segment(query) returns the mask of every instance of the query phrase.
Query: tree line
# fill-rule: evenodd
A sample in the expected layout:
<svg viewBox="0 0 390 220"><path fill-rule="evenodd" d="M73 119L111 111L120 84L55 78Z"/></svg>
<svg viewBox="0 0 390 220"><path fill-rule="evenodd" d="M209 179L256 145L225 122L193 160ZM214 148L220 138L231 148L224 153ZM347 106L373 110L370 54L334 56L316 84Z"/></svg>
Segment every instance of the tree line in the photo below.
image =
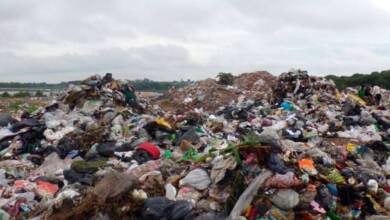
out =
<svg viewBox="0 0 390 220"><path fill-rule="evenodd" d="M347 87L354 87L368 84L371 85L377 85L383 88L390 89L390 70L386 70L379 72L373 72L370 74L365 74L357 73L351 76L343 76L329 75L325 78L333 80L336 84L337 88L341 89L345 89ZM157 81L151 80L146 78L141 80L128 80L129 83L132 84L137 91L166 91L172 87L181 88L194 82L190 80L170 81ZM75 84L77 85L81 83L81 81L68 81L70 82L53 83L55 84L45 83L31 83L9 82L0 82L0 89L38 89L62 90L66 88L71 84ZM221 73L217 76L219 83L229 85L232 80L232 75L228 73ZM24 94L20 94L20 96L27 95L26 93Z"/></svg>
<svg viewBox="0 0 390 220"><path fill-rule="evenodd" d="M363 74L357 73L351 76L341 76L329 75L325 78L330 79L334 81L338 89L344 89L348 87L354 87L364 85L377 85L381 87L386 89L390 89L390 70L384 70L386 71L377 72L373 72L370 74Z"/></svg>
<svg viewBox="0 0 390 220"><path fill-rule="evenodd" d="M132 84L137 91L164 91L169 89L172 87L180 88L186 86L194 81L189 80L183 81L185 80L175 81L156 81L148 79L143 79L141 80L128 80L129 83ZM71 84L79 85L82 81L71 81L69 82L64 82L51 84L49 83L32 83L10 82L0 82L0 89L41 89L58 90L62 90L67 88Z"/></svg>
<svg viewBox="0 0 390 220"><path fill-rule="evenodd" d="M45 94L41 91L39 90L34 92L20 91L13 94L11 94L7 92L6 91L0 94L0 97L3 98L19 98L36 97L45 97Z"/></svg>

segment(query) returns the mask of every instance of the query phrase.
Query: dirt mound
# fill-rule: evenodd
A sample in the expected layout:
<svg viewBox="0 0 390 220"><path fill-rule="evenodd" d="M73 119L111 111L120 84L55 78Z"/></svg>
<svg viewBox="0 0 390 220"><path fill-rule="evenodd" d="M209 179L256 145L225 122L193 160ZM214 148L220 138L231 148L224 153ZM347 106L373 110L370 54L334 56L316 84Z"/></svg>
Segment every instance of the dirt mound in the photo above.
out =
<svg viewBox="0 0 390 220"><path fill-rule="evenodd" d="M248 99L265 99L269 97L273 87L277 82L277 78L269 73L264 71L258 71L260 72L246 73L242 74L236 77L233 85L228 86L219 84L215 79L208 79L196 82L195 83L180 89L171 89L169 92L170 102L180 111L186 111L195 108L202 108L207 111L216 111L219 107L228 105L233 102L236 102L239 96L243 95Z"/></svg>
<svg viewBox="0 0 390 220"><path fill-rule="evenodd" d="M267 99L271 93L272 89L277 83L277 77L274 76L268 72L264 71L256 71L258 72L248 73L244 73L239 76L235 79L234 84L240 91L246 94L248 98L255 99Z"/></svg>
<svg viewBox="0 0 390 220"><path fill-rule="evenodd" d="M212 79L208 79L201 81L199 81L191 85L185 87L178 90L172 89L169 92L169 94L172 99L172 101L179 110L187 111L185 109L202 108L207 111L215 110L220 106L228 105L232 101L236 100L239 94L237 90L232 87L222 85L218 84L216 80Z"/></svg>
<svg viewBox="0 0 390 220"><path fill-rule="evenodd" d="M244 73L239 76L235 79L234 84L237 88L244 90L257 91L268 91L268 89L272 89L272 86L276 84L277 82L277 77L274 76L268 72L264 71L256 71L258 72L248 73Z"/></svg>

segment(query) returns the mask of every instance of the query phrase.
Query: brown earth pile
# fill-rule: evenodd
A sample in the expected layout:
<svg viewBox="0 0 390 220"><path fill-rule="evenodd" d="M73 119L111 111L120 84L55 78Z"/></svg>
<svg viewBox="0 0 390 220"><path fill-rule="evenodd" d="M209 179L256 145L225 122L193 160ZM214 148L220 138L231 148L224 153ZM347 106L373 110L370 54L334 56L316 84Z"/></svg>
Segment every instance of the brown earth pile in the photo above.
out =
<svg viewBox="0 0 390 220"><path fill-rule="evenodd" d="M274 76L268 72L264 71L256 71L258 72L248 73L244 73L239 76L235 79L234 84L240 91L246 94L248 98L255 99L259 99L268 98L272 91L274 85L275 86L277 82L277 77Z"/></svg>
<svg viewBox="0 0 390 220"><path fill-rule="evenodd" d="M272 88L277 82L277 78L269 73L264 71L257 71L259 72L245 73L236 77L232 86L221 85L214 79L208 79L196 82L195 83L180 89L171 89L169 92L169 102L179 111L184 111L195 108L202 108L206 111L216 111L219 107L228 105L232 102L236 102L240 95L244 95L248 99L259 99L268 98L272 92Z"/></svg>
<svg viewBox="0 0 390 220"><path fill-rule="evenodd" d="M177 90L174 89L170 90L170 94L169 94L172 99L172 103L176 106L178 110L183 110L197 108L202 108L207 111L215 110L221 106L228 105L232 101L237 99L239 93L236 89L222 85L218 84L216 80L212 79L207 79L202 81L199 81L193 84Z"/></svg>

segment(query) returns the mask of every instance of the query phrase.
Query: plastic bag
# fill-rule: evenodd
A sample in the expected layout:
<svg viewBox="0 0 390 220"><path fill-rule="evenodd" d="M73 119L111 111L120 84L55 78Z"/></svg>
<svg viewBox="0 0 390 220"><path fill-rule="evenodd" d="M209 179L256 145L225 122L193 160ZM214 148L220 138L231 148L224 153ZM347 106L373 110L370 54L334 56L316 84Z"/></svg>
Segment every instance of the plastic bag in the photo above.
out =
<svg viewBox="0 0 390 220"><path fill-rule="evenodd" d="M278 207L285 210L291 209L298 205L299 201L299 194L293 190L289 189L281 189L283 190L279 190L276 194L274 194L271 198L272 203L276 205Z"/></svg>
<svg viewBox="0 0 390 220"><path fill-rule="evenodd" d="M181 180L180 181L180 186L188 185L193 187L199 190L202 190L207 189L207 188L211 183L210 177L206 171L202 169L195 169L188 173L186 177Z"/></svg>

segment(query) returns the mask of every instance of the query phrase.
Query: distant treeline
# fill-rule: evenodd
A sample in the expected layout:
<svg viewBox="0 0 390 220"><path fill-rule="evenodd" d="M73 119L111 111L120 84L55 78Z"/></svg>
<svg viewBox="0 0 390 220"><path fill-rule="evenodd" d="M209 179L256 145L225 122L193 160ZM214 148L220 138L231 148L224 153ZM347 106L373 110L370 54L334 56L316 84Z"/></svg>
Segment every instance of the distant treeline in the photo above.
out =
<svg viewBox="0 0 390 220"><path fill-rule="evenodd" d="M183 87L192 83L193 81L188 80L186 81L183 80L179 81L155 81L147 79L142 79L144 80L133 80L129 81L130 85L131 83L137 91L165 91L173 87L179 88Z"/></svg>
<svg viewBox="0 0 390 220"><path fill-rule="evenodd" d="M40 90L35 91L37 92L32 93L24 91L20 91L16 93L12 94L8 93L9 92L4 92L0 94L0 97L3 98L19 98L36 97L46 97L46 95Z"/></svg>
<svg viewBox="0 0 390 220"><path fill-rule="evenodd" d="M358 73L351 76L341 76L329 75L325 78L333 80L336 84L337 88L341 89L345 89L347 87L352 87L364 85L368 84L371 85L377 85L383 88L390 89L390 70L387 70L379 72L374 72L370 74L360 74Z"/></svg>
<svg viewBox="0 0 390 220"><path fill-rule="evenodd" d="M351 76L343 76L329 75L325 77L328 79L332 79L336 84L339 89L343 89L347 87L353 87L368 84L373 85L377 85L383 88L390 89L390 70L387 70L379 72L374 72L370 74L363 74L357 73ZM144 79L140 80L129 80L128 82L132 84L137 91L165 91L173 87L180 88L192 83L194 82L190 80L184 81L185 80L175 81L156 81L148 79ZM46 89L55 90L61 90L67 88L71 84L80 84L81 81L70 81L68 82L63 82L54 84L46 83L30 83L8 82L0 82L0 89L31 89L42 90Z"/></svg>
<svg viewBox="0 0 390 220"><path fill-rule="evenodd" d="M134 86L136 90L141 91L163 91L167 90L172 87L181 88L193 82L189 80L185 81L184 80L178 81L155 81L148 79L144 79L142 80L129 80L128 82ZM0 82L0 89L40 89L61 90L67 88L71 84L75 84L77 85L81 83L81 81L72 81L68 82L63 82L54 84L44 83L30 83L8 82Z"/></svg>
<svg viewBox="0 0 390 220"><path fill-rule="evenodd" d="M0 89L49 89L51 90L62 89L66 88L69 84L78 84L81 82L79 81L71 81L67 82L63 82L54 84L44 83L30 83L10 82L0 82Z"/></svg>

